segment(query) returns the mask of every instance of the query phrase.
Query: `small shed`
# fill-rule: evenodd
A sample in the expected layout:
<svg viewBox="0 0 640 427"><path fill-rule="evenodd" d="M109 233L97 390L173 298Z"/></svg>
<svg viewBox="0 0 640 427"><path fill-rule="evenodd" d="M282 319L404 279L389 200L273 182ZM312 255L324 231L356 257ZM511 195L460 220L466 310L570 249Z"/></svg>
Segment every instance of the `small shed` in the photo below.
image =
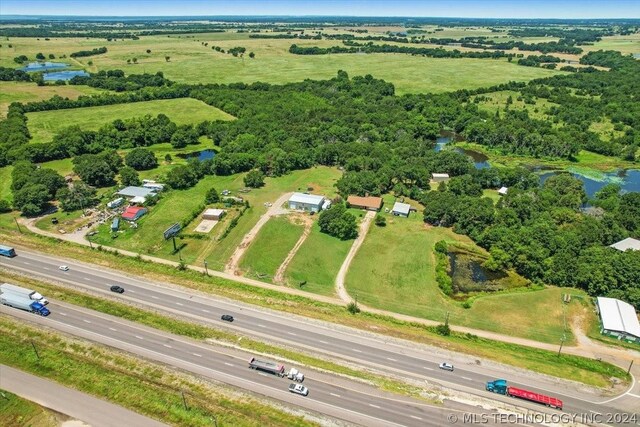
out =
<svg viewBox="0 0 640 427"><path fill-rule="evenodd" d="M129 201L132 204L142 205L143 204L146 202L146 197L138 196L134 197Z"/></svg>
<svg viewBox="0 0 640 427"><path fill-rule="evenodd" d="M111 231L114 232L118 231L120 222L120 218L117 217L113 219L111 226Z"/></svg>
<svg viewBox="0 0 640 427"><path fill-rule="evenodd" d="M503 186L498 190L498 194L502 196L503 196L507 195L508 191L508 188Z"/></svg>
<svg viewBox="0 0 640 427"><path fill-rule="evenodd" d="M143 207L133 207L129 206L131 207L127 207L122 215L122 219L135 222L136 221L141 217L147 213L147 209Z"/></svg>
<svg viewBox="0 0 640 427"><path fill-rule="evenodd" d="M395 202L393 207L392 210L392 214L396 216L407 217L408 217L411 210L411 206L408 204L399 202Z"/></svg>
<svg viewBox="0 0 640 427"><path fill-rule="evenodd" d="M437 182L441 182L446 181L450 178L449 174L445 173L432 173L432 181Z"/></svg>
<svg viewBox="0 0 640 427"><path fill-rule="evenodd" d="M325 199L324 196L301 193L294 193L288 201L288 205L290 209L314 212L319 212L322 208Z"/></svg>
<svg viewBox="0 0 640 427"><path fill-rule="evenodd" d="M147 183L143 183L142 187L145 188L147 188L157 192L160 192L164 190L164 184L153 182L145 182Z"/></svg>
<svg viewBox="0 0 640 427"><path fill-rule="evenodd" d="M347 199L347 203L352 207L357 208L374 211L378 211L381 209L383 202L382 198L378 197L362 197L353 195L349 195Z"/></svg>
<svg viewBox="0 0 640 427"><path fill-rule="evenodd" d="M203 214L203 219L206 220L219 220L225 215L226 211L222 209L206 209Z"/></svg>
<svg viewBox="0 0 640 427"><path fill-rule="evenodd" d="M616 249L620 251L633 250L640 250L640 240L639 240L632 238L626 238L622 240L611 245L609 246L612 248Z"/></svg>
<svg viewBox="0 0 640 427"><path fill-rule="evenodd" d="M601 321L601 333L623 340L640 343L640 324L637 315L633 306L623 301L613 298L597 297L597 306Z"/></svg>
<svg viewBox="0 0 640 427"><path fill-rule="evenodd" d="M120 197L121 198L117 198L107 203L107 208L112 209L116 208L120 206L124 203L124 198Z"/></svg>

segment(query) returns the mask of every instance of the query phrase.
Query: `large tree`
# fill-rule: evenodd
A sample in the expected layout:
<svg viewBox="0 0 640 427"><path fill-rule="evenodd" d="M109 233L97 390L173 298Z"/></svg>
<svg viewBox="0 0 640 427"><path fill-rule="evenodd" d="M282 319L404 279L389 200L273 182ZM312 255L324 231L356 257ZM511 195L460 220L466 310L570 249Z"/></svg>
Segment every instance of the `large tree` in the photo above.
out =
<svg viewBox="0 0 640 427"><path fill-rule="evenodd" d="M125 157L125 164L137 170L148 170L157 167L158 163L157 158L151 150L144 148L133 148Z"/></svg>

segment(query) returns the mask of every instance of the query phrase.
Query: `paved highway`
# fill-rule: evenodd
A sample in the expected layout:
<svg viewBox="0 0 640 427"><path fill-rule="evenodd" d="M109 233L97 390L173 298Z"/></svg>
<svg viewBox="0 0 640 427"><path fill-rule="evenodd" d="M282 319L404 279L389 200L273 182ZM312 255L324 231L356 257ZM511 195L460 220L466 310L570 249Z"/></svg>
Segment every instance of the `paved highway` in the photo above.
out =
<svg viewBox="0 0 640 427"><path fill-rule="evenodd" d="M259 394L353 423L370 426L440 426L446 424L448 415L462 413L460 409L477 412L477 408L449 402L448 407L430 405L417 400L382 392L373 387L305 369L306 377L304 383L310 390L309 396L305 397L292 394L288 391L289 380L248 368L248 361L252 355L242 351L211 346L174 335L159 331L111 316L53 301L49 305L53 314L45 318L4 306L0 306L0 313L8 314L164 363Z"/></svg>
<svg viewBox="0 0 640 427"><path fill-rule="evenodd" d="M63 283L107 293L110 285L117 284L125 288L126 292L121 296L112 295L133 302L230 329L257 337L277 341L315 352L320 352L334 358L342 359L412 379L418 379L497 400L513 403L511 399L485 392L483 383L496 378L507 378L511 384L561 398L565 403L565 411L576 413L606 413L634 409L640 400L629 394L622 400L601 397L566 382L483 361L479 365L476 359L438 349L293 315L281 313L173 287L167 284L153 283L131 277L117 271L100 268L74 261L53 258L21 250L16 258L0 258L0 265L45 278L53 278ZM438 370L438 363L445 360L457 366L454 373ZM219 321L219 316L224 313L233 315L237 320L231 325ZM518 400L518 405L533 409L540 409L537 405ZM70 270L66 272L58 270L60 264L70 265ZM619 401L625 404L615 406Z"/></svg>

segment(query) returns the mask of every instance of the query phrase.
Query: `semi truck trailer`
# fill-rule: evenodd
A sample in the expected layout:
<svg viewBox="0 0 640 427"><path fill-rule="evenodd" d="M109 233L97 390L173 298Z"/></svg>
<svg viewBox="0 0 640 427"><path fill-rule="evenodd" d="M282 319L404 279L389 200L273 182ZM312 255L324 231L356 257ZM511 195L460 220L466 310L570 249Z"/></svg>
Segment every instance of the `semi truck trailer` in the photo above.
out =
<svg viewBox="0 0 640 427"><path fill-rule="evenodd" d="M487 382L486 386L486 390L492 392L512 397L515 397L533 402L543 404L547 406L561 410L563 409L563 402L559 399L542 394L514 387L508 385L506 380L502 379L498 379L494 381Z"/></svg>
<svg viewBox="0 0 640 427"><path fill-rule="evenodd" d="M0 245L0 255L3 256L10 257L14 257L16 256L15 249L12 247L7 246L3 245Z"/></svg>
<svg viewBox="0 0 640 427"><path fill-rule="evenodd" d="M43 316L47 316L51 313L44 305L36 301L31 300L21 295L20 295L7 292L0 295L0 302L1 304L20 309L34 313Z"/></svg>
<svg viewBox="0 0 640 427"><path fill-rule="evenodd" d="M0 294L11 293L25 296L25 297L35 301L39 302L44 305L48 305L48 300L36 291L7 283L0 284Z"/></svg>
<svg viewBox="0 0 640 427"><path fill-rule="evenodd" d="M285 366L281 364L273 363L275 362L265 361L259 360L254 357L249 361L249 366L251 369L255 369L263 371L283 377L285 376Z"/></svg>

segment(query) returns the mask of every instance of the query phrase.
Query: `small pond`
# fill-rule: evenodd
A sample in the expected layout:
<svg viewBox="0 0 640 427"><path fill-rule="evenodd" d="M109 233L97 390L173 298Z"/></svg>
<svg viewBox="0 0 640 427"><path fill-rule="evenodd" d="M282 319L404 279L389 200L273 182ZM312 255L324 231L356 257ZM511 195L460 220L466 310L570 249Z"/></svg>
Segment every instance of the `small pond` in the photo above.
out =
<svg viewBox="0 0 640 427"><path fill-rule="evenodd" d="M602 173L598 178L588 177L575 173L571 174L582 181L588 197L592 198L601 188L610 183L616 183L620 184L624 192L640 192L640 170L620 170L620 171L608 173ZM561 171L554 171L550 172L547 172L540 175L540 181L542 185L549 177L562 173Z"/></svg>
<svg viewBox="0 0 640 427"><path fill-rule="evenodd" d="M456 147L455 151L466 155L471 158L474 163L475 169L484 169L490 167L487 156L482 153L472 150L463 149ZM442 151L449 142L453 141L457 141L455 142L463 141L463 138L459 135L455 134L451 132L444 131L436 140L436 144L435 149L436 152Z"/></svg>
<svg viewBox="0 0 640 427"><path fill-rule="evenodd" d="M70 80L74 77L78 76L87 77L90 75L84 71L60 71L58 72L44 73L43 76L44 81L56 81L61 80L66 81Z"/></svg>
<svg viewBox="0 0 640 427"><path fill-rule="evenodd" d="M31 72L44 71L54 69L68 68L70 65L66 63L46 62L32 62L26 66L19 69L22 71Z"/></svg>
<svg viewBox="0 0 640 427"><path fill-rule="evenodd" d="M212 149L205 149L205 150L188 153L181 154L177 154L178 157L186 159L196 158L200 161L211 159L215 157L216 151Z"/></svg>
<svg viewBox="0 0 640 427"><path fill-rule="evenodd" d="M455 294L476 292L489 292L501 290L509 287L505 279L509 276L503 272L492 272L482 266L482 261L473 256L463 253L449 252L450 268L450 275L452 279L453 289Z"/></svg>

